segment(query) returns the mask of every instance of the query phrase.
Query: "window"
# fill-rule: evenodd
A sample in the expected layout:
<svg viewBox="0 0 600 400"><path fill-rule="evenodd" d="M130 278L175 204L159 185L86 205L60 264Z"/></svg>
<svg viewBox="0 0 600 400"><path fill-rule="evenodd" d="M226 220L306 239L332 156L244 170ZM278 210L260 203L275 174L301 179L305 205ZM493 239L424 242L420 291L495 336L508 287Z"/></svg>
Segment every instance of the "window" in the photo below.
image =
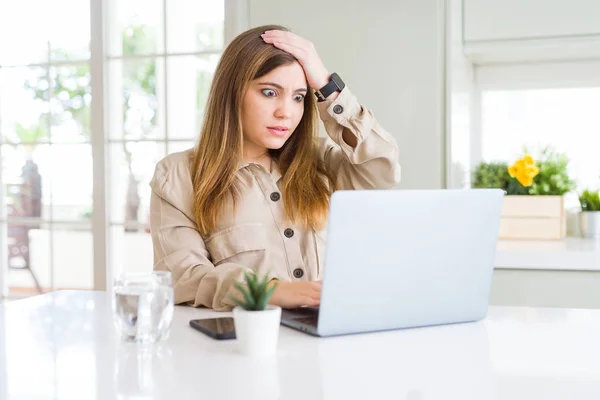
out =
<svg viewBox="0 0 600 400"><path fill-rule="evenodd" d="M108 21L106 65L107 71L107 86L106 97L109 110L106 129L109 143L108 156L110 163L109 175L110 261L113 272L151 270L153 262L152 244L148 228L150 190L149 183L154 171L155 164L167 154L191 148L197 138L213 74L224 46L224 1L204 0L131 0L127 1L111 0L109 4L108 16L117 15Z"/></svg>
<svg viewBox="0 0 600 400"><path fill-rule="evenodd" d="M0 172L3 196L1 201L2 213L2 269L10 268L6 277L13 295L25 295L52 288L92 288L93 262L91 227L88 217L91 210L92 178L90 108L91 104L90 77L90 34L89 3L75 0L61 0L50 2L28 0L18 2L4 3L0 7L0 37L4 38L0 43L0 133L2 164Z"/></svg>
<svg viewBox="0 0 600 400"><path fill-rule="evenodd" d="M94 287L94 268L107 268L94 264L94 247L93 235L106 235L109 253L109 267L113 272L151 270L153 261L148 222L150 189L148 185L156 163L167 154L192 147L198 135L212 77L224 45L224 0L92 0L106 6L105 25L105 53L95 62L90 51L90 40L99 40L90 35L90 2L74 0L24 0L0 4L0 37L19 40L0 40L0 149L2 154L0 216L1 237L0 294L17 296L64 288L89 289ZM93 200L94 166L105 169L109 231L93 231L91 221L94 207ZM106 106L94 102L91 89L91 62L103 63L105 72L104 98ZM94 164L92 135L103 135L108 161ZM105 132L93 132L91 118L93 107L100 107L105 123ZM91 14L92 24L99 16Z"/></svg>
<svg viewBox="0 0 600 400"><path fill-rule="evenodd" d="M600 182L600 159L598 152L600 145L600 87L586 87L584 88L562 88L515 90L483 90L481 98L482 122L481 136L482 157L484 161L514 161L523 151L525 147L534 154L549 145L560 152L564 152L570 160L569 173L576 181L578 189L597 188ZM577 205L576 195L572 194L566 198L568 207Z"/></svg>

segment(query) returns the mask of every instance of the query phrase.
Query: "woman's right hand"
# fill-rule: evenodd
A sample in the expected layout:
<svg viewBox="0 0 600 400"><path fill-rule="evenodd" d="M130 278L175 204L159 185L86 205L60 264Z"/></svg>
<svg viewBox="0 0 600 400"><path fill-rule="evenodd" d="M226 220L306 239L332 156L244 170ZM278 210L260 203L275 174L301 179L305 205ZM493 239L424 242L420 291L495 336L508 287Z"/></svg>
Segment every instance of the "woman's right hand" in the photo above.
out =
<svg viewBox="0 0 600 400"><path fill-rule="evenodd" d="M303 306L317 306L320 304L321 288L321 281L299 282L284 282L278 281L277 286L270 300L270 304L279 306L283 308L295 308Z"/></svg>

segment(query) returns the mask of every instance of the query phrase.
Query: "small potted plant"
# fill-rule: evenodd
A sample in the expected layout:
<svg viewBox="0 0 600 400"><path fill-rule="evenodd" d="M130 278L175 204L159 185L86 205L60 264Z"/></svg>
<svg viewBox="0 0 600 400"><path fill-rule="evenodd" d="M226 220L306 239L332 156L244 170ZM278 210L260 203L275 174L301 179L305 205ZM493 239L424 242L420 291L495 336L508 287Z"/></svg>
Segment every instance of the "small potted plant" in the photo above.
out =
<svg viewBox="0 0 600 400"><path fill-rule="evenodd" d="M581 207L581 212L579 215L579 224L582 237L600 239L600 192L596 191L584 190L579 196L579 200Z"/></svg>
<svg viewBox="0 0 600 400"><path fill-rule="evenodd" d="M267 275L261 278L254 272L246 272L244 276L244 283L236 282L235 285L242 297L231 299L238 305L233 310L234 323L239 349L242 354L254 356L267 356L272 355L276 352L281 316L281 307L267 304L277 286L277 280L271 281Z"/></svg>

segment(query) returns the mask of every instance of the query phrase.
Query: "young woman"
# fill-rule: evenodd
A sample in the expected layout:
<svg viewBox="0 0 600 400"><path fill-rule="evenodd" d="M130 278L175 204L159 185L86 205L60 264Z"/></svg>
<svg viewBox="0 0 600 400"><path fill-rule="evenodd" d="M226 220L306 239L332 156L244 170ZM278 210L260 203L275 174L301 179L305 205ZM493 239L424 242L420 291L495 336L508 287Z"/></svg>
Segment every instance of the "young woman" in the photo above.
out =
<svg viewBox="0 0 600 400"><path fill-rule="evenodd" d="M325 242L325 232L330 196L335 189L392 189L399 181L398 149L394 138L381 127L371 112L359 103L337 74L332 74L325 68L312 43L278 26L264 26L249 30L237 36L225 50L215 72L198 144L194 149L170 155L158 163L151 184L151 226L156 270L168 270L172 272L176 302L226 311L234 307L230 297L237 295L234 284L248 269L279 281L270 303L286 308L319 304ZM328 137L319 137L318 115L323 121Z"/></svg>

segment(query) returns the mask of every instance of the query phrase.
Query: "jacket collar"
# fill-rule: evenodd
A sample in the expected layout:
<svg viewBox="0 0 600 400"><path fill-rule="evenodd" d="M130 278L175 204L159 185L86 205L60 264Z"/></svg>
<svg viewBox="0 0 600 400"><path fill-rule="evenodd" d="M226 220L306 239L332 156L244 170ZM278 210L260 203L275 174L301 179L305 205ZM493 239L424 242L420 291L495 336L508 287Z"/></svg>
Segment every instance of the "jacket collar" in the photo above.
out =
<svg viewBox="0 0 600 400"><path fill-rule="evenodd" d="M271 169L270 173L275 182L278 182L282 177L282 175L278 165L276 161L274 159L272 162ZM265 168L261 165L255 162L242 159L240 162L238 167L238 171L241 169L246 167L250 165L256 165L258 166L267 172Z"/></svg>

